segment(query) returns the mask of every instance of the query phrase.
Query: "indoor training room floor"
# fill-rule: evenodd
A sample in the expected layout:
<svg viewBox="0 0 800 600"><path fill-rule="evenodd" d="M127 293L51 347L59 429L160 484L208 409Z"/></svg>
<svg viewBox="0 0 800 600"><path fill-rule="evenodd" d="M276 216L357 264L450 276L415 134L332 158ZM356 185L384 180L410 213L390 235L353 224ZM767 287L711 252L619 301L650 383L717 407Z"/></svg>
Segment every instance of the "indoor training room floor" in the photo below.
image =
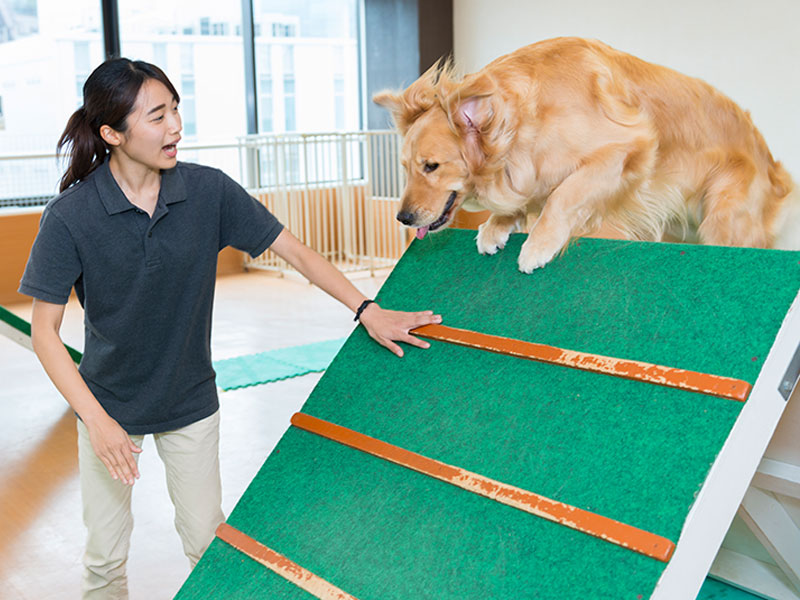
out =
<svg viewBox="0 0 800 600"><path fill-rule="evenodd" d="M80 597L81 560L84 538L77 468L75 416L52 385L33 353L0 335L0 406L4 412L0 425L0 587L0 600L60 600ZM213 322L212 357L217 360L286 347L346 337L355 326L351 311L299 277L278 277L260 271L218 278ZM298 411L322 374L314 373L277 382L220 393L221 415L220 457L223 487L223 509L227 516L289 424L290 415ZM172 523L173 511L166 489L163 467L157 455L151 436L146 437L139 464L141 477L133 487L134 528L128 565L129 588L131 600L156 600L172 598L188 575L189 567ZM82 310L73 296L67 307L61 332L65 343L83 350ZM355 275L350 279L368 297L374 297L389 272L380 272L374 277ZM30 320L30 303L6 306L21 317ZM407 310L423 310L428 307L389 307Z"/></svg>

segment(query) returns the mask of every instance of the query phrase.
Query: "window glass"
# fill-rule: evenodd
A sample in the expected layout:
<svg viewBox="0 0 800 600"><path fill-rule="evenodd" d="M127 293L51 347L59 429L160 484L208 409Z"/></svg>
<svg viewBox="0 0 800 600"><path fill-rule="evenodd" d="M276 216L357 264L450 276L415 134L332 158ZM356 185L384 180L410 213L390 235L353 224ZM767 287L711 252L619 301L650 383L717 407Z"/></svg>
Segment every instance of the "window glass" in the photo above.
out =
<svg viewBox="0 0 800 600"><path fill-rule="evenodd" d="M164 70L181 96L180 111L183 121L183 137L186 142L202 144L222 142L235 142L236 137L246 134L246 125L243 46L241 35L241 4L237 2L220 2L216 0L119 0L121 52L124 57L152 62ZM180 159L188 159L184 153Z"/></svg>
<svg viewBox="0 0 800 600"><path fill-rule="evenodd" d="M56 193L61 168L52 157L33 158L29 155L52 153L69 117L82 102L82 86L87 76L104 58L99 0L3 0L0 16L0 157L5 157L0 162L0 206L38 204Z"/></svg>
<svg viewBox="0 0 800 600"><path fill-rule="evenodd" d="M269 133L273 131L273 116L274 112L273 103L272 56L272 46L261 43L256 46L256 56L255 65L258 83L257 84L257 91L258 99L257 112L259 120L259 133Z"/></svg>
<svg viewBox="0 0 800 600"><path fill-rule="evenodd" d="M165 72L180 95L179 109L183 127L178 157L181 161L201 163L219 168L238 180L241 172L237 137L247 134L244 74L244 48L241 32L241 4L237 2L220 2L216 0L119 0L121 54L127 58L144 60L156 64Z"/></svg>
<svg viewBox="0 0 800 600"><path fill-rule="evenodd" d="M346 129L355 130L359 129L359 102L356 0L254 0L254 20L260 132L327 132Z"/></svg>
<svg viewBox="0 0 800 600"><path fill-rule="evenodd" d="M0 0L0 158L0 206L9 198L16 204L40 203L54 194L63 169L51 156L31 157L52 153L70 114L82 103L82 87L89 74L104 60L100 0ZM152 62L164 70L180 93L184 143L180 159L216 165L237 178L241 174L236 138L247 133L241 3L212 0L118 0L122 56ZM359 106L357 0L254 0L256 91L259 132L323 132L360 129ZM309 168L306 158L295 149L285 162L292 180L303 180ZM229 145L225 150L190 150L191 146ZM332 162L327 169L334 172L338 167Z"/></svg>

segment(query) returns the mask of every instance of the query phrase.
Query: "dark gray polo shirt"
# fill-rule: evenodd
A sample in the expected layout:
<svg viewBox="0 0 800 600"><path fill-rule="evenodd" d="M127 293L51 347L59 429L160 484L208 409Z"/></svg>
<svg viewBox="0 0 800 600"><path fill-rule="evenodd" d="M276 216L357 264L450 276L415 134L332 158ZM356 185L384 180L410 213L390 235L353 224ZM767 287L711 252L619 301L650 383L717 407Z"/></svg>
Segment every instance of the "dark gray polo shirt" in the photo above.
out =
<svg viewBox="0 0 800 600"><path fill-rule="evenodd" d="M18 291L50 303L65 304L73 286L84 309L85 347L79 371L102 406L130 434L156 433L183 427L213 414L219 407L210 353L211 322L218 252L228 245L257 256L270 246L283 228L276 218L227 175L216 169L184 163L162 173L160 195L152 218L129 202L115 181L106 162L81 182L71 187L48 203Z"/></svg>

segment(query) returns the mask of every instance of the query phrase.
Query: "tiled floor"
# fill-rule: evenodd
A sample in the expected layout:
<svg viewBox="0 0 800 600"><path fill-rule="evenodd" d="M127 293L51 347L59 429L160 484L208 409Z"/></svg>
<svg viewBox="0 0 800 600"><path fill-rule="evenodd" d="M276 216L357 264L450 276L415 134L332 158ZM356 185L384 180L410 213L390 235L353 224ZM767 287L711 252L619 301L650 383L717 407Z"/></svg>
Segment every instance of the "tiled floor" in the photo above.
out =
<svg viewBox="0 0 800 600"><path fill-rule="evenodd" d="M79 597L80 562L84 539L77 473L75 418L46 376L33 353L0 336L0 405L4 412L0 425L0 568L0 598L19 600L59 600ZM354 327L351 312L301 279L276 277L257 272L220 278L217 288L212 345L214 360L283 347L345 337ZM300 408L321 374L312 375L221 393L221 465L223 481L223 508L228 514L286 428L291 414ZM188 574L188 564L172 524L173 515L164 480L164 472L151 438L147 438L140 460L141 479L135 484L133 498L135 523L128 567L130 593L133 600L159 600L173 597ZM82 349L82 311L75 300L68 305L62 330L64 342ZM354 278L355 285L372 298L385 278L385 273L373 278ZM30 318L30 305L23 304L7 307L23 318ZM415 311L426 307L402 307Z"/></svg>

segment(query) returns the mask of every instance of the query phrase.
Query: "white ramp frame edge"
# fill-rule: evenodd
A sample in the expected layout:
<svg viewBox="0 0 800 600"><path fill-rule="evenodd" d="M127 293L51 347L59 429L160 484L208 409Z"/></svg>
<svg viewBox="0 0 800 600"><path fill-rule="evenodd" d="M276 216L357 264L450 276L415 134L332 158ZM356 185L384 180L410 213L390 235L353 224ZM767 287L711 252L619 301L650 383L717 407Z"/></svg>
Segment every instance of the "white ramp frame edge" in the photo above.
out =
<svg viewBox="0 0 800 600"><path fill-rule="evenodd" d="M661 576L650 600L694 600L710 570L715 557L753 478L787 404L787 400L779 393L779 386L791 360L800 343L800 293L798 293L781 326L748 399L715 461L686 519L673 556ZM739 327L743 324L731 323L730 327ZM794 396L800 395L799 386L795 390Z"/></svg>
<svg viewBox="0 0 800 600"><path fill-rule="evenodd" d="M6 337L11 340L32 351L33 347L31 337L20 331L3 321L0 321L0 335Z"/></svg>

